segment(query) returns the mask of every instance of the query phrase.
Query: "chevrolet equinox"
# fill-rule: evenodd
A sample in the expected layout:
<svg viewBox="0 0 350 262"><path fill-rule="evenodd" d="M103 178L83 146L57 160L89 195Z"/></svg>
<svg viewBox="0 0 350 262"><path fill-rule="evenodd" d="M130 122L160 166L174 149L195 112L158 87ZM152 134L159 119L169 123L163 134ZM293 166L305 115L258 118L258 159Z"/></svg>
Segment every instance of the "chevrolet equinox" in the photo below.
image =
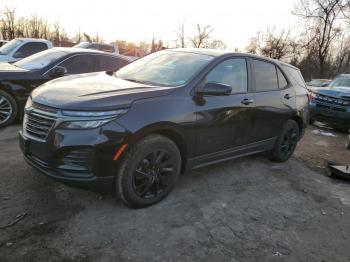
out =
<svg viewBox="0 0 350 262"><path fill-rule="evenodd" d="M36 169L50 177L69 184L96 189L114 189L118 197L128 206L141 207L153 204L161 200L172 190L180 173L192 169L242 156L263 152L273 161L282 162L290 158L308 122L308 99L305 83L299 69L288 64L255 55L196 49L170 49L151 54L128 65L113 74L97 73L63 77L46 83L33 91L26 104L23 129L20 133L20 145L26 161Z"/></svg>

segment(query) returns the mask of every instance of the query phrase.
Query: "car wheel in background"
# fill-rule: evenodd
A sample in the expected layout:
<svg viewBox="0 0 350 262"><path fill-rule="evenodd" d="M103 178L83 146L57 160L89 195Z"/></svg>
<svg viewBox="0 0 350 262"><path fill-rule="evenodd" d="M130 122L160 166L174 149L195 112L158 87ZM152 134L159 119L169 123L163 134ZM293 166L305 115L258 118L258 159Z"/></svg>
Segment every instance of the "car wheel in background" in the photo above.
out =
<svg viewBox="0 0 350 262"><path fill-rule="evenodd" d="M13 97L7 93L1 90L0 91L0 127L4 127L10 125L15 119L17 115L18 109L17 103Z"/></svg>
<svg viewBox="0 0 350 262"><path fill-rule="evenodd" d="M127 205L131 207L143 207L154 204L158 202L168 195L173 188L180 172L181 166L181 156L178 148L174 142L164 136L158 135L150 135L141 140L131 147L120 165L116 179L116 192L118 197Z"/></svg>
<svg viewBox="0 0 350 262"><path fill-rule="evenodd" d="M297 143L299 139L299 127L296 121L292 120L288 120L283 127L281 132L275 143L274 148L270 151L267 152L267 154L272 161L281 162L283 162L289 159L292 155L296 147Z"/></svg>

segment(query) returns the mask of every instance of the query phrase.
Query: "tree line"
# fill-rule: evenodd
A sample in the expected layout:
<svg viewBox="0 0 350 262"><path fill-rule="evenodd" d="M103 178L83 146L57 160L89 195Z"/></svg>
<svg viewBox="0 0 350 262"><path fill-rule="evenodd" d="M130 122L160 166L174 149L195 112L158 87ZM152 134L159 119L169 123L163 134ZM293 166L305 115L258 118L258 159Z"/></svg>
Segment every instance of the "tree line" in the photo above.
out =
<svg viewBox="0 0 350 262"><path fill-rule="evenodd" d="M331 78L340 73L350 72L350 0L298 0L292 12L303 26L293 30L277 30L273 28L268 28L263 32L259 32L251 38L245 50L237 50L266 56L288 62L300 68L305 79L318 78ZM94 36L79 30L74 36L69 36L58 21L52 24L44 18L34 14L29 17L21 17L16 15L16 10L6 7L0 15L0 32L3 39L10 40L17 37L23 37L44 38L57 43L64 41L74 43L83 41L104 42L97 32ZM224 49L228 46L221 40L213 37L214 27L210 25L195 24L195 33L188 36L184 22L174 32L175 40L168 42L154 36L150 41L141 41L137 43L124 40L115 40L122 54L140 56L166 48L177 47L183 47Z"/></svg>

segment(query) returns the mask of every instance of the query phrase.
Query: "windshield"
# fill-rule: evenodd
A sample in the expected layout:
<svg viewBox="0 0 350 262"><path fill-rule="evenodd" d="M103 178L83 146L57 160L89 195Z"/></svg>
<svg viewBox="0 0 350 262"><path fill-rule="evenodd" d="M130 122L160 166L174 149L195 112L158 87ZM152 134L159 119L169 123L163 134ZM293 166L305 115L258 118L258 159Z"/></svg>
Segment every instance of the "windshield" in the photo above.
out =
<svg viewBox="0 0 350 262"><path fill-rule="evenodd" d="M16 66L24 69L31 70L36 70L41 69L47 66L58 59L68 54L66 51L57 50L53 49L49 49L35 54L21 60L13 64Z"/></svg>
<svg viewBox="0 0 350 262"><path fill-rule="evenodd" d="M6 55L8 54L17 48L23 41L18 39L14 39L9 42L3 45L0 49L0 54Z"/></svg>
<svg viewBox="0 0 350 262"><path fill-rule="evenodd" d="M344 77L342 78L337 78L332 81L329 85L331 87L350 87L350 78Z"/></svg>
<svg viewBox="0 0 350 262"><path fill-rule="evenodd" d="M214 58L206 55L184 52L164 51L160 51L137 60L116 72L116 77L126 80L153 85L170 86L180 86L188 82L192 76L209 63L209 61Z"/></svg>

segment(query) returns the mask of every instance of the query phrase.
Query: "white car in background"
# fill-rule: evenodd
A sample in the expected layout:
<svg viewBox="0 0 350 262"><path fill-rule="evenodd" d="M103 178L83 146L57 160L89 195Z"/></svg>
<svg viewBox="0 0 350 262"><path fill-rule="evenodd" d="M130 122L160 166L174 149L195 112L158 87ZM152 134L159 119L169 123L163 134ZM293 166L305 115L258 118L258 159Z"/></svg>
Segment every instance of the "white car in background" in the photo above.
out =
<svg viewBox="0 0 350 262"><path fill-rule="evenodd" d="M119 49L117 45L115 44L108 44L93 42L82 42L74 46L73 47L89 49L98 50L114 54L119 54Z"/></svg>
<svg viewBox="0 0 350 262"><path fill-rule="evenodd" d="M53 44L49 41L44 39L24 38L17 38L8 42L0 47L0 62L5 62L12 63L39 52L52 48Z"/></svg>

